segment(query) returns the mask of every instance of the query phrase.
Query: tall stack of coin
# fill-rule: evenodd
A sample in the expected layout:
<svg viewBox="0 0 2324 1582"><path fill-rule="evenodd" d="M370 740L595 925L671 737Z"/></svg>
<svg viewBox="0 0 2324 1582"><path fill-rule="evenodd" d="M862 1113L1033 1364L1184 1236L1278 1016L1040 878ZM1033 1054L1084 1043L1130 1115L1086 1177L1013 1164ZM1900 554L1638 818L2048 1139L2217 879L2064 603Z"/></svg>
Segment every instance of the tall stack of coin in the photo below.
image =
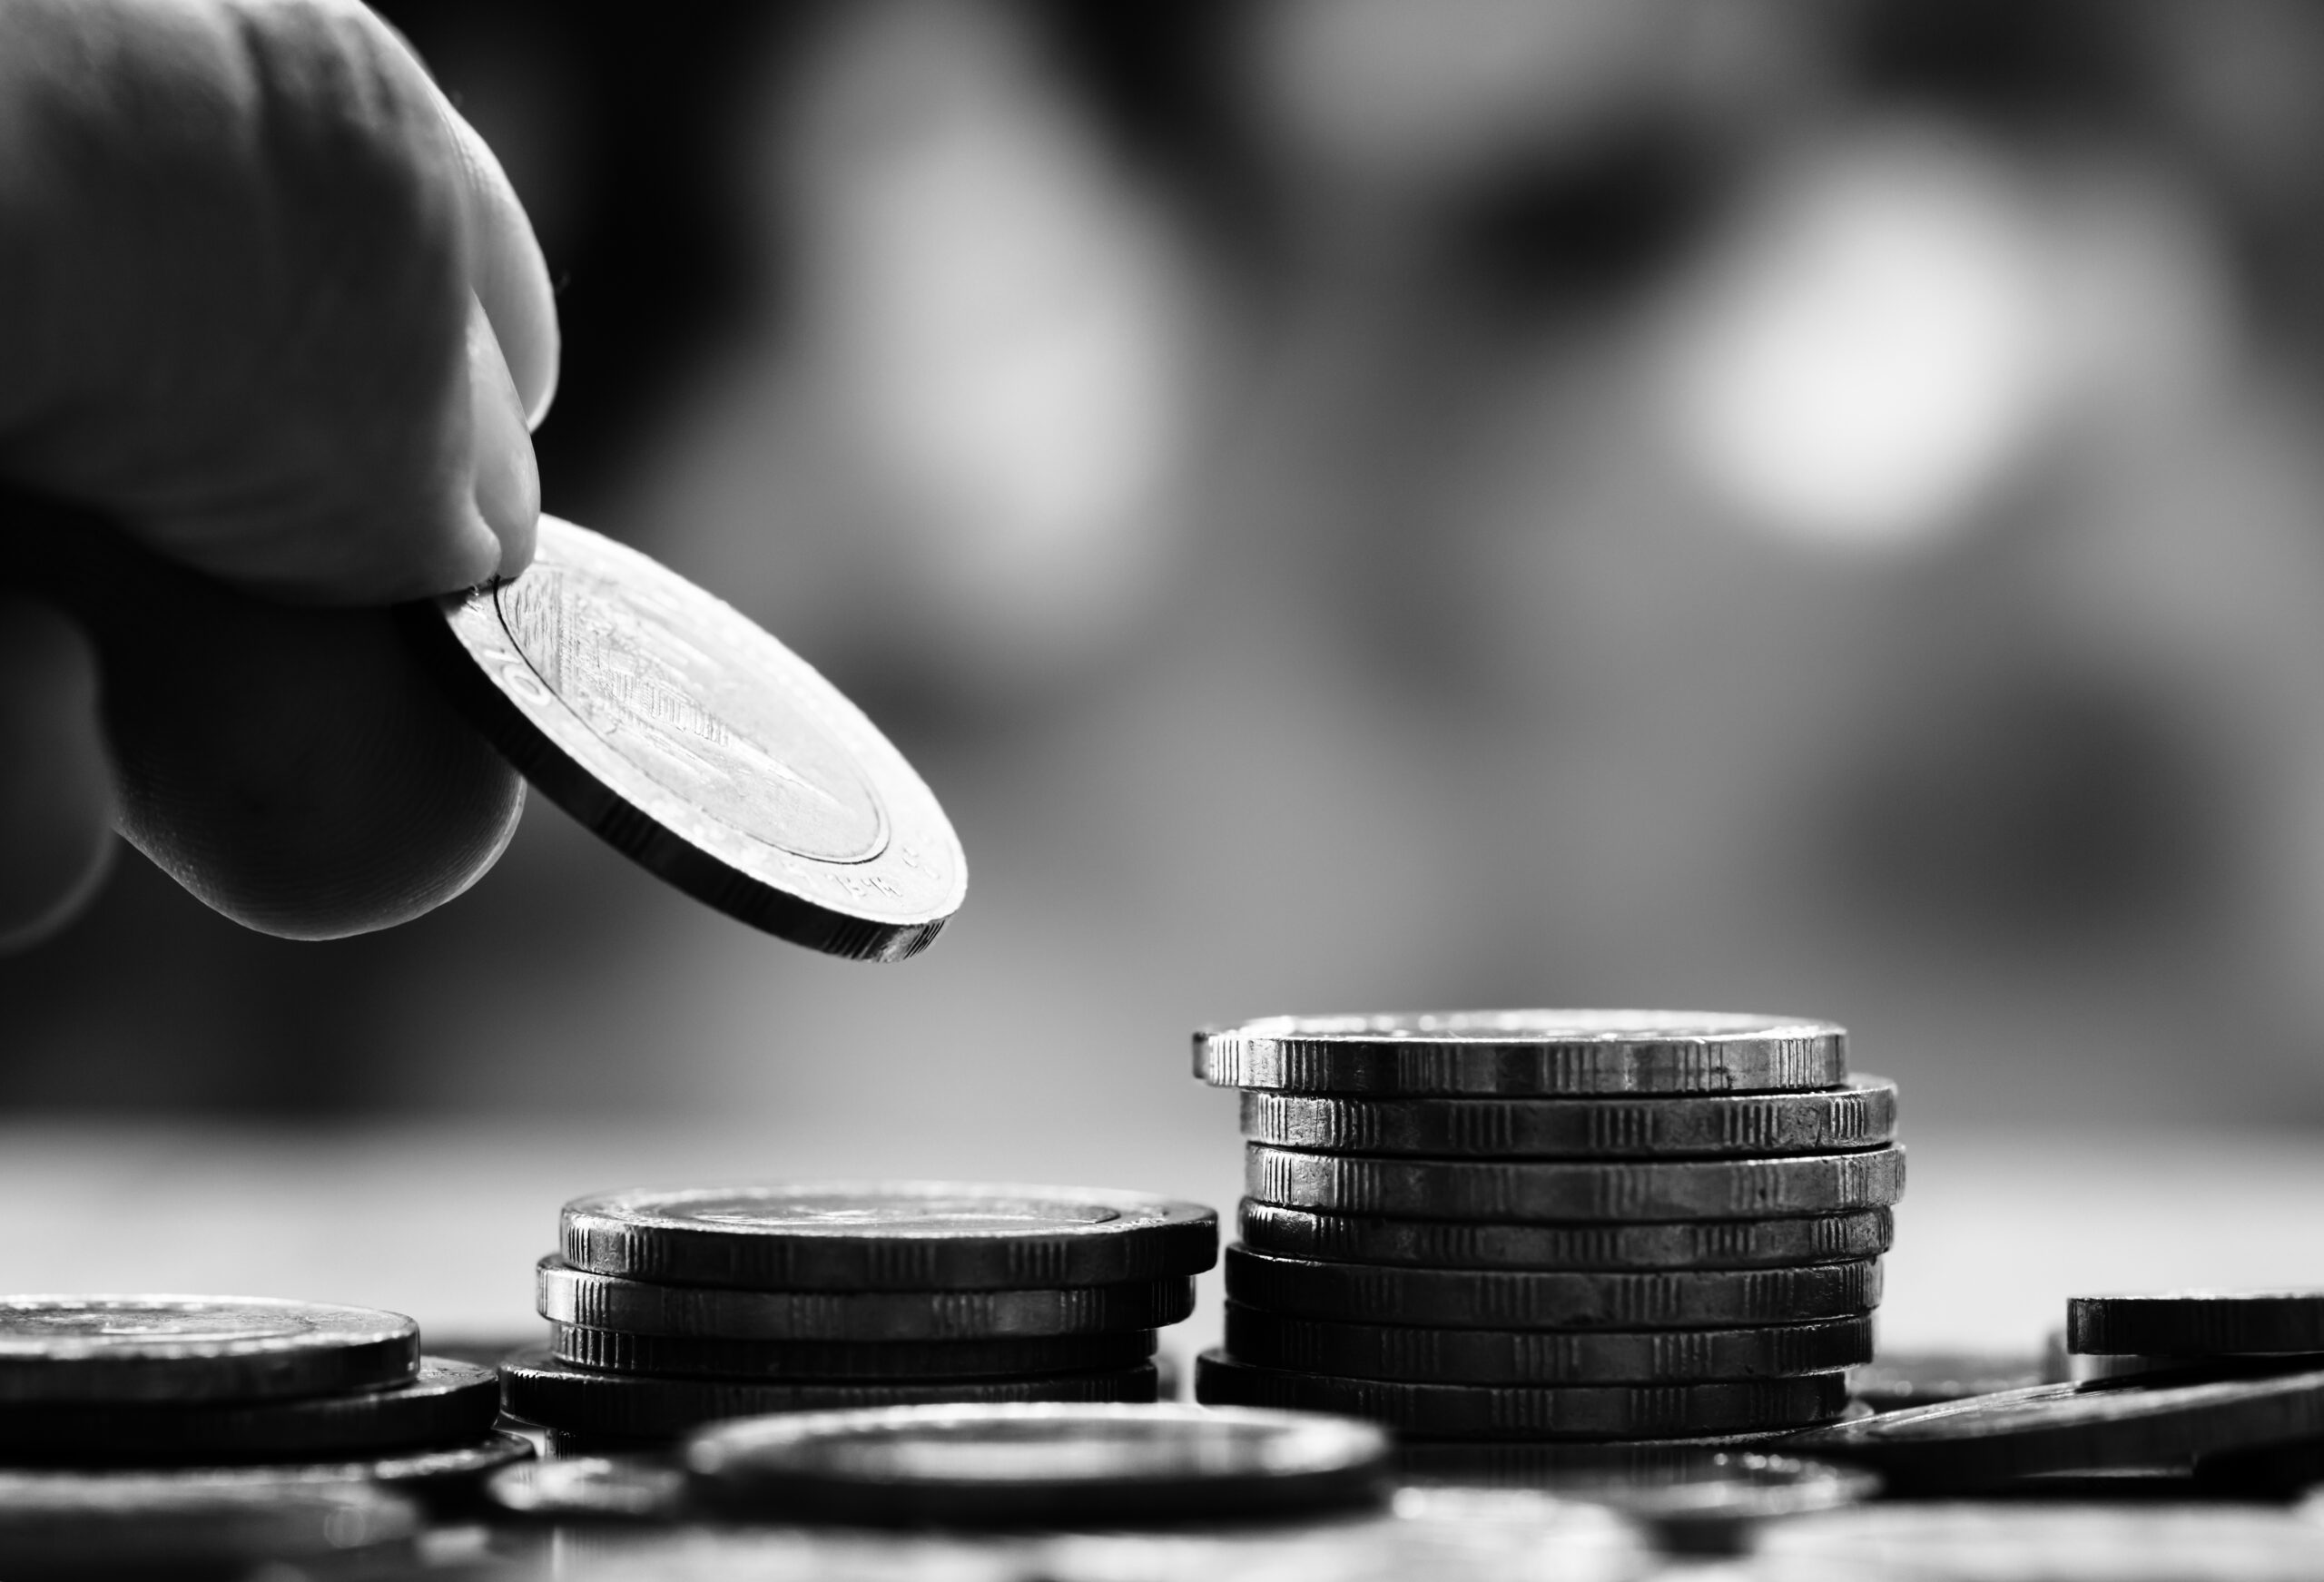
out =
<svg viewBox="0 0 2324 1582"><path fill-rule="evenodd" d="M1195 1276L1216 1261L1216 1215L1203 1206L1111 1190L911 1182L785 1184L615 1192L576 1200L563 1210L561 1250L537 1265L537 1308L552 1327L547 1352L503 1366L504 1403L513 1416L576 1439L667 1440L710 1421L780 1411L982 1401L1153 1401L1157 1331L1192 1311Z"/></svg>
<svg viewBox="0 0 2324 1582"><path fill-rule="evenodd" d="M1247 1171L1239 1244L1227 1249L1226 1346L1198 1362L1198 1400L1338 1411L1372 1418L1413 1439L1506 1441L1701 1439L1794 1430L1833 1420L1846 1407L1846 1367L1869 1360L1880 1270L1904 1177L1892 1083L1847 1075L1845 1031L1830 1024L1716 1013L1527 1011L1403 1017L1275 1017L1196 1035L1196 1075L1241 1090Z"/></svg>

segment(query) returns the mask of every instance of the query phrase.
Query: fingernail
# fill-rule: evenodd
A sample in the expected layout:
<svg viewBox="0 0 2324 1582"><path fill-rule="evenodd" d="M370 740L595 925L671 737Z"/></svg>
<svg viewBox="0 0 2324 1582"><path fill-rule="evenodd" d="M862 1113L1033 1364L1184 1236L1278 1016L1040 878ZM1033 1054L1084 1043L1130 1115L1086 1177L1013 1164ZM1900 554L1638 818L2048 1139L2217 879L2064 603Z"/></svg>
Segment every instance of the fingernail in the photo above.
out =
<svg viewBox="0 0 2324 1582"><path fill-rule="evenodd" d="M538 473L523 404L482 309L472 298L467 334L473 423L472 493L477 512L500 546L497 575L511 577L528 565L533 555L540 503Z"/></svg>

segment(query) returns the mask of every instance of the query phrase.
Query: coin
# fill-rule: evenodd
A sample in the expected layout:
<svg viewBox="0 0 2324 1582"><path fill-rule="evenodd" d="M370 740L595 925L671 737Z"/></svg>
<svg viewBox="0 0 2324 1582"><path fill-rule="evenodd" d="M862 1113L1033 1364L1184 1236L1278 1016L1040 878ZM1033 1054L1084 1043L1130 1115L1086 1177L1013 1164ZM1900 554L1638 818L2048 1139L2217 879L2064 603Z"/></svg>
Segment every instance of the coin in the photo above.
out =
<svg viewBox="0 0 2324 1582"><path fill-rule="evenodd" d="M1554 1158L1761 1155L1834 1152L1878 1146L1894 1139L1896 1086L1885 1077L1856 1076L1843 1088L1824 1092L1649 1097L1522 1098L1355 1098L1246 1090L1240 1097L1242 1132L1247 1139L1292 1148L1370 1155Z"/></svg>
<svg viewBox="0 0 2324 1582"><path fill-rule="evenodd" d="M1456 1329L1303 1318L1230 1302L1226 1311L1226 1351L1255 1366L1365 1378L1483 1384L1552 1384L1691 1381L1827 1371L1869 1361L1873 1353L1873 1327L1869 1317L1788 1325L1629 1331Z"/></svg>
<svg viewBox="0 0 2324 1582"><path fill-rule="evenodd" d="M659 1336L552 1323L549 1353L557 1360L595 1370L679 1376L781 1380L959 1379L1130 1368L1153 1357L1157 1337L1151 1329L1078 1335L911 1342L774 1341Z"/></svg>
<svg viewBox="0 0 2324 1582"><path fill-rule="evenodd" d="M533 1446L521 1437L497 1432L449 1449L401 1451L368 1459L308 1460L248 1464L81 1468L69 1470L0 1469L0 1506L46 1497L44 1492L70 1485L97 1498L111 1488L127 1503L147 1493L223 1486L294 1489L313 1485L383 1484L427 1501L438 1499L498 1469L533 1458Z"/></svg>
<svg viewBox="0 0 2324 1582"><path fill-rule="evenodd" d="M683 1469L645 1456L581 1456L528 1462L497 1472L487 1485L487 1498L497 1509L518 1517L556 1521L667 1522L680 1518L686 1508L686 1478Z"/></svg>
<svg viewBox="0 0 2324 1582"><path fill-rule="evenodd" d="M1535 1388L1372 1381L1253 1367L1213 1350L1196 1359L1196 1399L1204 1403L1260 1406L1361 1416L1418 1437L1469 1439L1649 1438L1660 1435L1699 1435L1811 1426L1832 1420L1846 1406L1845 1376L1837 1372L1777 1379L1660 1385L1611 1385Z"/></svg>
<svg viewBox="0 0 2324 1582"><path fill-rule="evenodd" d="M2324 1368L2324 1354L2309 1352L2211 1355L2180 1355L2078 1353L2067 1357L2067 1379L2075 1383L2137 1378L2154 1383L2167 1375L2187 1379L2250 1376L2262 1373L2304 1371ZM2062 1381L2052 1378L2043 1382Z"/></svg>
<svg viewBox="0 0 2324 1582"><path fill-rule="evenodd" d="M511 1416L547 1428L585 1434L649 1438L680 1434L709 1422L774 1412L817 1411L871 1406L1033 1400L1153 1400L1157 1376L1150 1362L1118 1370L994 1380L806 1383L663 1378L593 1372L535 1354L510 1360L501 1370L503 1406Z"/></svg>
<svg viewBox="0 0 2324 1582"><path fill-rule="evenodd" d="M62 1577L114 1579L241 1576L269 1564L366 1555L375 1559L406 1551L422 1530L422 1515L410 1501L388 1490L369 1487L182 1480L170 1476L97 1477L50 1473L33 1478L0 1474L0 1548L10 1579Z"/></svg>
<svg viewBox="0 0 2324 1582"><path fill-rule="evenodd" d="M928 787L867 718L816 672L736 610L637 552L555 516L540 517L533 565L509 581L400 608L399 618L415 651L468 718L543 792L622 851L687 893L755 927L833 955L896 961L924 948L963 900L967 869L954 832Z"/></svg>
<svg viewBox="0 0 2324 1582"><path fill-rule="evenodd" d="M655 1284L574 1270L550 1255L537 1264L537 1309L542 1317L564 1324L645 1334L742 1340L881 1341L1053 1336L1157 1329L1184 1320L1194 1308L1194 1281L1187 1279L1040 1290L833 1292L742 1291Z"/></svg>
<svg viewBox="0 0 2324 1582"><path fill-rule="evenodd" d="M1246 1192L1256 1201L1347 1214L1496 1221L1663 1220L1752 1218L1833 1213L1892 1205L1903 1195L1905 1153L1894 1145L1869 1152L1756 1159L1582 1163L1407 1160L1303 1152L1249 1143L1246 1148Z"/></svg>
<svg viewBox="0 0 2324 1582"><path fill-rule="evenodd" d="M1797 1452L1870 1465L1896 1487L1918 1489L1973 1489L2040 1472L2181 1464L2196 1457L2324 1435L2324 1371L2226 1381L2152 1385L2132 1382L2043 1386L1869 1417L1836 1425L1797 1441Z"/></svg>
<svg viewBox="0 0 2324 1582"><path fill-rule="evenodd" d="M377 1310L261 1298L162 1295L0 1296L0 1403L118 1403L276 1399L370 1389L409 1381L418 1366L419 1331L410 1319Z"/></svg>
<svg viewBox="0 0 2324 1582"><path fill-rule="evenodd" d="M1830 1088L1846 1080L1846 1030L1829 1023L1716 1013L1608 1010L1519 1010L1406 1015L1274 1017L1195 1034L1195 1075L1216 1086L1317 1094L1542 1096L1604 1094L1754 1092Z"/></svg>
<svg viewBox="0 0 2324 1582"><path fill-rule="evenodd" d="M142 1465L351 1458L478 1441L493 1429L497 1393L491 1371L424 1356L412 1381L372 1391L255 1402L44 1403L11 1406L0 1414L0 1456L19 1462L103 1462Z"/></svg>
<svg viewBox="0 0 2324 1582"><path fill-rule="evenodd" d="M1533 1224L1438 1222L1337 1215L1246 1200L1240 1209L1241 1239L1253 1250L1306 1258L1384 1264L1516 1270L1612 1270L1752 1268L1858 1261L1886 1253L1893 1241L1893 1215L1885 1208L1832 1215L1748 1220Z"/></svg>
<svg viewBox="0 0 2324 1582"><path fill-rule="evenodd" d="M1226 1518L1378 1503L1385 1495L1390 1443L1378 1427L1348 1420L1275 1411L1165 1405L1042 1404L902 1408L758 1420L707 1429L690 1440L684 1457L701 1489L723 1508L768 1515L878 1524L1080 1525L1130 1520Z"/></svg>
<svg viewBox="0 0 2324 1582"><path fill-rule="evenodd" d="M2057 1381L2038 1355L1889 1351L1850 1372L1851 1397L1876 1411L1889 1411Z"/></svg>
<svg viewBox="0 0 2324 1582"><path fill-rule="evenodd" d="M2214 1355L2324 1352L2324 1291L2187 1292L2150 1294L2093 1295L2069 1298L2067 1314L2067 1349L2071 1353Z"/></svg>
<svg viewBox="0 0 2324 1582"><path fill-rule="evenodd" d="M1482 1440L1409 1441L1399 1445L1395 1458L1399 1477L1408 1484L1436 1484L1479 1488L1542 1488L1571 1476L1656 1478L1687 1476L1706 1462L1731 1456L1776 1452L1797 1430L1783 1429L1749 1433L1670 1438L1534 1442Z"/></svg>
<svg viewBox="0 0 2324 1582"><path fill-rule="evenodd" d="M930 1182L835 1182L630 1191L588 1196L565 1206L561 1250L567 1264L600 1273L674 1283L780 1291L828 1289L844 1291L1029 1288L1119 1283L1196 1275L1216 1263L1217 1215L1206 1206L1140 1194L1098 1189Z"/></svg>
<svg viewBox="0 0 2324 1582"><path fill-rule="evenodd" d="M1226 1253L1226 1292L1233 1302L1301 1317L1481 1330L1560 1329L1618 1331L1794 1323L1858 1316L1877 1306L1881 1292L1880 1266L1875 1262L1770 1270L1659 1272L1514 1272L1393 1268L1295 1260L1233 1246Z"/></svg>

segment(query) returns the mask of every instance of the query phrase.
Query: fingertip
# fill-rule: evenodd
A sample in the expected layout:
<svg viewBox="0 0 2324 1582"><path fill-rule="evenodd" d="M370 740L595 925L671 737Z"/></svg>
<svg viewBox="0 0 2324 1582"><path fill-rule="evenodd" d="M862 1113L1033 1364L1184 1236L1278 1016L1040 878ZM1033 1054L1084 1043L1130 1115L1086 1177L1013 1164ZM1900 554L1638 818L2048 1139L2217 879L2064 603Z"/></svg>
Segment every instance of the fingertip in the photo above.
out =
<svg viewBox="0 0 2324 1582"><path fill-rule="evenodd" d="M493 326L527 429L542 422L555 396L560 372L561 339L552 287L544 252L507 172L479 133L439 94L438 99L458 152L468 201L469 282Z"/></svg>
<svg viewBox="0 0 2324 1582"><path fill-rule="evenodd" d="M49 938L78 914L98 889L113 857L113 787L98 712L98 668L93 645L74 623L47 605L12 595L0 595L0 951L20 949Z"/></svg>
<svg viewBox="0 0 2324 1582"><path fill-rule="evenodd" d="M480 307L472 309L468 331L469 396L473 425L471 495L478 518L492 537L496 548L490 575L511 577L531 564L541 504L538 472L522 402L494 332Z"/></svg>

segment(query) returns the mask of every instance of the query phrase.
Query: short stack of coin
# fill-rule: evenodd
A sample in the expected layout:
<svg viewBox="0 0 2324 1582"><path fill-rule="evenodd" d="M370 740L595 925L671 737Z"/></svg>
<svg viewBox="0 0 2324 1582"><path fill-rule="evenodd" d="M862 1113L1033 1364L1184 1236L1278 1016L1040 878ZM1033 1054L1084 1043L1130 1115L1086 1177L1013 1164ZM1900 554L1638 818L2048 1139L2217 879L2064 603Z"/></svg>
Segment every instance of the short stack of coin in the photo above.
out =
<svg viewBox="0 0 2324 1582"><path fill-rule="evenodd" d="M707 1422L773 1412L938 1403L1155 1400L1157 1331L1192 1311L1195 1276L1216 1261L1216 1216L1209 1208L1138 1194L1092 1189L910 1182L782 1184L616 1192L576 1200L563 1210L560 1252L537 1268L537 1309L552 1326L546 1353L503 1365L504 1404L511 1415L576 1440L672 1440Z"/></svg>
<svg viewBox="0 0 2324 1582"><path fill-rule="evenodd" d="M1845 1031L1829 1024L1699 1012L1531 1011L1404 1017L1276 1017L1196 1035L1196 1075L1241 1090L1247 1171L1239 1244L1227 1250L1226 1346L1199 1361L1196 1397L1205 1401L1340 1411L1374 1419L1413 1439L1509 1442L1706 1439L1787 1431L1834 1420L1846 1408L1846 1368L1870 1360L1880 1269L1904 1176L1891 1083L1846 1072Z"/></svg>

